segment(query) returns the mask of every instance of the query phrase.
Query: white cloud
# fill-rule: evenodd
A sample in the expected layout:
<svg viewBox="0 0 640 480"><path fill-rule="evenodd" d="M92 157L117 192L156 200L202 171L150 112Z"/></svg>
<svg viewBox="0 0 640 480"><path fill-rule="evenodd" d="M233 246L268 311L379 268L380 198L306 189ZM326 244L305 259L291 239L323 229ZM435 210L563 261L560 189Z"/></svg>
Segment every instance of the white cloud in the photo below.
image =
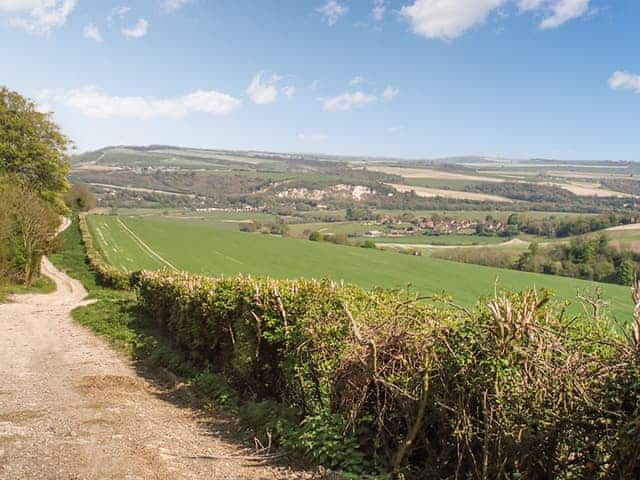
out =
<svg viewBox="0 0 640 480"><path fill-rule="evenodd" d="M430 39L452 40L458 37L471 28L484 22L490 13L505 4L507 0L415 0L412 5L402 7L400 11L401 15L410 21L413 32Z"/></svg>
<svg viewBox="0 0 640 480"><path fill-rule="evenodd" d="M165 0L163 4L163 8L166 12L170 13L178 10L190 3L191 3L192 0Z"/></svg>
<svg viewBox="0 0 640 480"><path fill-rule="evenodd" d="M215 91L198 90L180 97L170 98L142 97L123 97L107 95L95 87L91 86L84 88L59 92L43 92L39 99L43 102L47 101L56 102L78 110L86 116L105 119L118 117L148 119L160 117L182 117L192 112L197 112L215 115L223 115L231 113L241 105L241 101L229 95Z"/></svg>
<svg viewBox="0 0 640 480"><path fill-rule="evenodd" d="M264 72L258 72L253 78L247 90L247 92L253 102L257 104L268 104L273 103L277 100L278 92L275 84L282 78L274 74L269 81L263 83L262 78Z"/></svg>
<svg viewBox="0 0 640 480"><path fill-rule="evenodd" d="M393 126L388 128L387 131L388 133L393 134L400 132L403 130L404 130L404 126L400 125L396 126Z"/></svg>
<svg viewBox="0 0 640 480"><path fill-rule="evenodd" d="M361 84L365 82L366 81L365 77L361 76L355 76L349 81L349 85L352 86L356 86Z"/></svg>
<svg viewBox="0 0 640 480"><path fill-rule="evenodd" d="M376 21L381 22L384 18L386 11L385 0L374 0L374 6L372 12L373 16Z"/></svg>
<svg viewBox="0 0 640 480"><path fill-rule="evenodd" d="M539 26L543 29L556 28L571 20L578 18L590 12L590 0L519 0L518 5L520 11L542 11L548 13L547 17L543 19Z"/></svg>
<svg viewBox="0 0 640 480"><path fill-rule="evenodd" d="M149 24L147 20L141 17L133 27L121 29L121 33L124 37L129 38L141 38L147 35L148 29Z"/></svg>
<svg viewBox="0 0 640 480"><path fill-rule="evenodd" d="M359 106L375 102L377 101L377 96L366 94L361 91L354 92L346 93L328 99L324 99L323 108L324 112L346 111L355 106Z"/></svg>
<svg viewBox="0 0 640 480"><path fill-rule="evenodd" d="M84 37L86 38L100 43L103 42L103 38L98 27L95 24L91 23L84 28L83 33Z"/></svg>
<svg viewBox="0 0 640 480"><path fill-rule="evenodd" d="M31 34L47 34L54 28L58 28L62 26L66 23L68 17L72 12L76 6L77 0L0 0L0 13L18 15L10 19L11 25L22 29Z"/></svg>
<svg viewBox="0 0 640 480"><path fill-rule="evenodd" d="M310 134L310 135L300 133L302 134L298 134L298 139L302 141L306 141L314 143L322 143L326 141L327 141L328 137L327 135L321 134Z"/></svg>
<svg viewBox="0 0 640 480"><path fill-rule="evenodd" d="M331 26L335 25L341 16L346 15L348 8L340 4L339 4L337 0L327 0L325 4L317 9L317 11L324 16L326 22Z"/></svg>
<svg viewBox="0 0 640 480"><path fill-rule="evenodd" d="M293 85L287 85L283 87L282 86L281 90L284 95L290 98L292 98L295 94L297 90L297 88Z"/></svg>
<svg viewBox="0 0 640 480"><path fill-rule="evenodd" d="M316 91L319 85L319 81L317 80L313 80L306 88L311 91Z"/></svg>
<svg viewBox="0 0 640 480"><path fill-rule="evenodd" d="M590 0L560 0L553 3L551 7L553 14L541 22L540 27L544 29L551 28L555 28L565 23L570 20L580 17L587 13L588 13Z"/></svg>
<svg viewBox="0 0 640 480"><path fill-rule="evenodd" d="M392 100L400 93L398 89L392 86L387 86L384 91L382 95L382 98L386 101L390 101Z"/></svg>
<svg viewBox="0 0 640 480"><path fill-rule="evenodd" d="M623 71L617 71L609 78L608 83L610 87L615 90L630 90L636 93L640 94L640 75L636 75Z"/></svg>
<svg viewBox="0 0 640 480"><path fill-rule="evenodd" d="M44 3L47 3L40 0L0 0L0 12L18 13L17 12L29 11L40 6Z"/></svg>
<svg viewBox="0 0 640 480"><path fill-rule="evenodd" d="M521 11L531 11L536 10L542 8L547 0L519 0L518 6Z"/></svg>
<svg viewBox="0 0 640 480"><path fill-rule="evenodd" d="M131 11L130 7L126 6L120 6L112 9L111 13L108 15L107 20L110 25L116 17L120 18L125 16L125 15Z"/></svg>

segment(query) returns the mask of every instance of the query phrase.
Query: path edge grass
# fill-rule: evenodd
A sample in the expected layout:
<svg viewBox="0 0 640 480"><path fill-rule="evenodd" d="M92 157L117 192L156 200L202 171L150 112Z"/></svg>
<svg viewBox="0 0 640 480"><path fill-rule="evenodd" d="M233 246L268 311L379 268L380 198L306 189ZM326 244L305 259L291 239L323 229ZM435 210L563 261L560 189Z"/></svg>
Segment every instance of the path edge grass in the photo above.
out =
<svg viewBox="0 0 640 480"><path fill-rule="evenodd" d="M170 388L181 385L181 396L195 408L221 415L236 425L237 429L233 437L238 442L255 445L255 439L268 437L267 430L278 423L279 428L294 427L291 416L283 406L267 402L240 402L240 393L229 384L224 378L201 365L197 365L169 339L159 331L152 320L139 307L136 293L129 287L129 282L116 281L123 287L118 289L103 285L104 280L109 284L114 280L108 276L116 273L116 280L121 280L123 273L110 268L103 260L99 252L95 251L96 256L91 254L90 233L82 217L74 216L68 229L61 234L63 245L60 251L49 257L53 264L70 276L80 281L87 290L89 297L97 302L75 309L71 314L74 321L90 330L103 339L113 348L129 356L152 380ZM292 450L279 448L277 458L278 465L287 463L297 468L310 468L315 464ZM266 448L263 453L271 453Z"/></svg>
<svg viewBox="0 0 640 480"><path fill-rule="evenodd" d="M13 295L34 294L46 294L53 293L56 289L56 285L52 280L45 276L41 276L29 287L17 284L12 284L0 286L0 304L6 303L11 301L10 297Z"/></svg>

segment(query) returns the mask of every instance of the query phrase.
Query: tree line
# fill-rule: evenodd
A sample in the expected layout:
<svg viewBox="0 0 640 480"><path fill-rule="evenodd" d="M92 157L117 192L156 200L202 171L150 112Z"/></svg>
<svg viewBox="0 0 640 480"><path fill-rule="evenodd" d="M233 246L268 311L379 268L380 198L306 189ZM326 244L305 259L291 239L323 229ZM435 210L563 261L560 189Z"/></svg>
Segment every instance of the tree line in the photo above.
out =
<svg viewBox="0 0 640 480"><path fill-rule="evenodd" d="M640 254L627 250L611 247L607 235L600 235L596 238L586 238L580 237L572 239L568 244L563 244L545 248L539 248L537 244L531 244L529 250L521 255L516 262L517 269L525 271L565 276L584 279L630 286L634 280L634 272L640 268Z"/></svg>
<svg viewBox="0 0 640 480"><path fill-rule="evenodd" d="M5 87L0 87L0 281L30 285L39 277L42 257L56 248L56 233L60 223L60 217L68 212L69 205L81 209L91 208L94 203L92 195L85 187L77 186L71 189L67 179L70 169L67 152L72 144L52 119L51 114L40 112L34 102Z"/></svg>

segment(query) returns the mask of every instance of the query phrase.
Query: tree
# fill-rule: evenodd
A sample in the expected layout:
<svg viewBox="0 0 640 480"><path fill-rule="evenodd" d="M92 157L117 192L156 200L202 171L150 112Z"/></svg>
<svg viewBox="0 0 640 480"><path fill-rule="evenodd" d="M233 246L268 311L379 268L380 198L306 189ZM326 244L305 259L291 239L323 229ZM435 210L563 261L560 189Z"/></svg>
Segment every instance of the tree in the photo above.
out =
<svg viewBox="0 0 640 480"><path fill-rule="evenodd" d="M0 234L0 243L5 247L7 256L4 260L5 268L12 267L19 280L30 286L39 275L42 256L50 252L56 243L55 236L59 221L59 217L52 207L36 194L19 186L9 185L0 190L0 201L4 208L0 212L0 224L4 226Z"/></svg>
<svg viewBox="0 0 640 480"><path fill-rule="evenodd" d="M73 184L67 193L65 193L64 198L66 205L71 209L75 211L81 211L86 212L92 210L96 205L96 199L94 195L86 185L80 184Z"/></svg>
<svg viewBox="0 0 640 480"><path fill-rule="evenodd" d="M321 233L317 231L313 231L309 236L309 240L312 241L322 241L323 239L323 237Z"/></svg>
<svg viewBox="0 0 640 480"><path fill-rule="evenodd" d="M616 269L616 278L618 284L629 286L633 284L634 278L634 267L633 262L628 259L623 259Z"/></svg>
<svg viewBox="0 0 640 480"><path fill-rule="evenodd" d="M34 192L53 205L60 211L65 210L61 194L68 189L67 176L70 170L67 154L70 142L61 132L59 127L53 121L50 113L39 112L34 102L2 86L0 93L0 174L8 175L24 188Z"/></svg>

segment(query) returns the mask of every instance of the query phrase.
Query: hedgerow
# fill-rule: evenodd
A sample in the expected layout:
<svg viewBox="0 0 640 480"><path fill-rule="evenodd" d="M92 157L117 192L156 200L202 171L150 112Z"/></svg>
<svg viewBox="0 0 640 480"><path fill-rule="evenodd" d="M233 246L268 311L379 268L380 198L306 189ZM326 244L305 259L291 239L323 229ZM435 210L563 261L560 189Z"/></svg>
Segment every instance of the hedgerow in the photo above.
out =
<svg viewBox="0 0 640 480"><path fill-rule="evenodd" d="M639 335L622 337L600 318L588 323L568 318L548 293L532 291L497 295L470 311L444 303L427 304L408 292L371 291L327 281L283 280L244 277L216 279L171 272L141 272L133 275L142 308L197 363L235 385L243 402L251 402L254 418L265 418L266 437L322 463L354 472L391 472L417 478L525 478L529 479L640 478L640 400ZM276 413L287 411L286 420Z"/></svg>
<svg viewBox="0 0 640 480"><path fill-rule="evenodd" d="M102 255L95 246L86 219L86 215L80 214L78 218L82 241L85 245L87 260L90 267L93 270L100 285L111 288L125 290L130 288L130 274L123 272L116 268L105 262Z"/></svg>
<svg viewBox="0 0 640 480"><path fill-rule="evenodd" d="M275 444L325 465L354 473L392 473L413 478L530 479L640 479L640 284L633 287L636 311L634 329L620 336L596 310L591 322L569 318L548 292L503 293L480 303L474 312L444 302L428 304L409 292L370 291L329 281L285 280L246 277L210 278L166 271L126 274L106 265L92 244L85 221L80 222L91 265L102 282L117 288L137 287L139 305L201 371L194 383L220 402L237 410L267 448Z"/></svg>

